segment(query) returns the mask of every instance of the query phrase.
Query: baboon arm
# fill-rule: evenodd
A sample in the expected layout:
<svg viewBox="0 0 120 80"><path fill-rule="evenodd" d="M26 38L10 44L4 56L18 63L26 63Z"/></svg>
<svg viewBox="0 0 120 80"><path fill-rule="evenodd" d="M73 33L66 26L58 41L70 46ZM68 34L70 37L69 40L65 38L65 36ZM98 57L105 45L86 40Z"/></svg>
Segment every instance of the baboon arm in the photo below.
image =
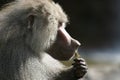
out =
<svg viewBox="0 0 120 80"><path fill-rule="evenodd" d="M77 79L75 76L73 67L69 67L69 70L68 68L61 72L59 76L60 77L56 77L58 78L54 80L79 80L81 79Z"/></svg>

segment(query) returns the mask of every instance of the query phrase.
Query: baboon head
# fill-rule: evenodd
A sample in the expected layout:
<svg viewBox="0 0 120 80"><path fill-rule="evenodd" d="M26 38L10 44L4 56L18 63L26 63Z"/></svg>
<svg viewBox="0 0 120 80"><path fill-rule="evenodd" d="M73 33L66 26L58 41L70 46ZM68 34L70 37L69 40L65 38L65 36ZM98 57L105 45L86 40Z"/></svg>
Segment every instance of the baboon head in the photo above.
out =
<svg viewBox="0 0 120 80"><path fill-rule="evenodd" d="M16 42L21 42L25 45L31 48L35 53L40 54L42 53L40 52L46 52L52 56L53 57L60 60L67 60L71 58L74 54L75 50L77 49L80 44L77 40L73 39L67 32L65 29L66 25L66 24L68 21L67 16L63 11L59 4L55 3L51 0L18 0L14 2L7 5L4 9L0 11L0 39L3 43L7 43L11 41Z"/></svg>

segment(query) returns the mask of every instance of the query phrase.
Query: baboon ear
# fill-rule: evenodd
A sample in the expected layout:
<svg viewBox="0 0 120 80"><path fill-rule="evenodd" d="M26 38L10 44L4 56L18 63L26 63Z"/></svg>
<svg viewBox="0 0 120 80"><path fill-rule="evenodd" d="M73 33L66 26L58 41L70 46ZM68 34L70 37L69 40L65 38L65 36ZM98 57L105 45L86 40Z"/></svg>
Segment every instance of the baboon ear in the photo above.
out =
<svg viewBox="0 0 120 80"><path fill-rule="evenodd" d="M27 19L28 21L28 27L26 28L31 29L34 23L35 17L35 15L29 15Z"/></svg>

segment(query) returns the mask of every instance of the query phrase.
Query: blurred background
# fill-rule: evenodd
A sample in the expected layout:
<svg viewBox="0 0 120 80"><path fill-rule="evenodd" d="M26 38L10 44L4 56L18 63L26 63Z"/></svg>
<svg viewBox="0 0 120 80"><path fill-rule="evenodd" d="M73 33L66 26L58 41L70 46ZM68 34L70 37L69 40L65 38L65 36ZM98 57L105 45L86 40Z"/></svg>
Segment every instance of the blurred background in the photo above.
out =
<svg viewBox="0 0 120 80"><path fill-rule="evenodd" d="M120 0L68 0L53 0L55 1L61 5L66 13L68 14L70 22L70 24L68 24L67 30L71 35L71 36L80 41L82 45L80 47L79 52L82 57L85 58L88 64L89 70L88 68L88 73L85 78L85 80L120 80L120 39Z"/></svg>
<svg viewBox="0 0 120 80"><path fill-rule="evenodd" d="M53 0L58 3L63 7L64 11L68 14L70 22L70 24L68 24L67 30L70 34L71 36L80 41L82 45L80 46L79 51L80 55L85 59L88 65L88 72L84 78L82 79L85 80L120 80L120 0ZM0 7L4 4L11 1L15 1L13 0L0 0Z"/></svg>

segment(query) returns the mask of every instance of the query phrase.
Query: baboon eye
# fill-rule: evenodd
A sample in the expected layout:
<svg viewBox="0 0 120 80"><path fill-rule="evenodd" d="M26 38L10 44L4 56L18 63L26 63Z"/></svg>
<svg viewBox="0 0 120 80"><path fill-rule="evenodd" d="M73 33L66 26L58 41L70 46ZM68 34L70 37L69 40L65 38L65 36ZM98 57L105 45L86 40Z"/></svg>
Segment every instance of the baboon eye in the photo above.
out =
<svg viewBox="0 0 120 80"><path fill-rule="evenodd" d="M65 28L65 23L63 22L59 22L58 24L58 28L62 27Z"/></svg>
<svg viewBox="0 0 120 80"><path fill-rule="evenodd" d="M62 27L63 23L61 22L58 23L58 28Z"/></svg>
<svg viewBox="0 0 120 80"><path fill-rule="evenodd" d="M58 24L58 28L63 27L65 27L65 23L63 22L59 22Z"/></svg>

